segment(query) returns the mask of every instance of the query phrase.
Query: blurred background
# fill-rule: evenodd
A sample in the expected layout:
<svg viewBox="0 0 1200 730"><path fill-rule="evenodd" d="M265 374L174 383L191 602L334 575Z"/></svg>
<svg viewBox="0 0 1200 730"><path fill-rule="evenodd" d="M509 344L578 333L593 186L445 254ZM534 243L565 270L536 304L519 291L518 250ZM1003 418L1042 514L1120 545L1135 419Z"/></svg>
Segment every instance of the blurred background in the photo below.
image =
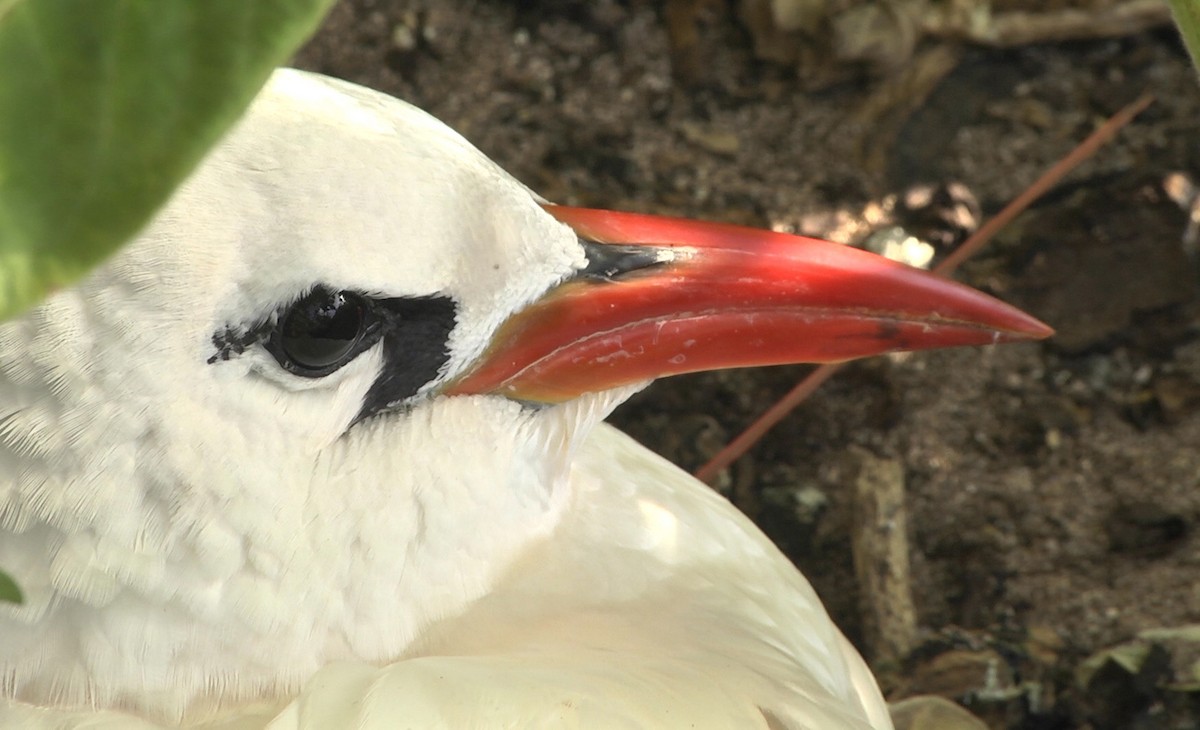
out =
<svg viewBox="0 0 1200 730"><path fill-rule="evenodd" d="M962 703L992 728L1200 728L1200 280L1196 260L1200 219L1200 88L1161 0L391 0L342 0L295 64L381 89L422 107L452 126L533 189L555 202L693 216L815 235L886 251L918 265L934 263L1117 110L1148 92L1156 102L1117 137L1001 233L958 277L1029 311L1059 330L1049 343L873 359L846 368L716 481L715 486L761 525L812 581L836 620L876 669L889 699L935 693ZM804 367L691 375L657 383L618 411L615 423L686 469L696 469L795 383ZM872 529L862 495L888 506L902 554L881 589L852 558Z"/></svg>

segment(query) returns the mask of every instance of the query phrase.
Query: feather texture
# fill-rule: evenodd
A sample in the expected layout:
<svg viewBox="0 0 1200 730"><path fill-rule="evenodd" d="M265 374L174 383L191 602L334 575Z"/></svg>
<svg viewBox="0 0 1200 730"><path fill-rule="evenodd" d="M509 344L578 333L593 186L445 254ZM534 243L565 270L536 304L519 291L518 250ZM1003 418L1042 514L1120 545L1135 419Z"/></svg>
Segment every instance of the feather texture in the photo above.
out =
<svg viewBox="0 0 1200 730"><path fill-rule="evenodd" d="M503 322L587 264L576 233L544 213L537 198L440 123L401 101L314 75L281 70L242 120L136 241L83 281L0 329L0 565L12 572L28 598L25 606L0 606L0 726L50 730L192 726L213 729L648 727L882 730L890 727L882 699L862 660L834 626L807 581L745 517L710 489L600 421L635 388L598 392L552 407L530 407L498 395L446 397L438 390L475 361ZM374 347L322 379L285 373L253 336L278 321L278 309L318 285L398 297L442 296L457 308L443 369L402 406L355 422L382 367L394 367Z"/></svg>
<svg viewBox="0 0 1200 730"><path fill-rule="evenodd" d="M891 726L871 673L830 620L810 586L761 533L721 497L611 427L601 426L585 441L572 467L573 502L567 517L552 535L530 547L489 594L464 613L432 626L406 659L380 668L361 663L341 662L322 668L283 709L257 706L229 709L197 727L315 730L319 728L634 728L657 727L880 730ZM115 713L55 712L9 702L0 712L0 724L33 728L159 727Z"/></svg>

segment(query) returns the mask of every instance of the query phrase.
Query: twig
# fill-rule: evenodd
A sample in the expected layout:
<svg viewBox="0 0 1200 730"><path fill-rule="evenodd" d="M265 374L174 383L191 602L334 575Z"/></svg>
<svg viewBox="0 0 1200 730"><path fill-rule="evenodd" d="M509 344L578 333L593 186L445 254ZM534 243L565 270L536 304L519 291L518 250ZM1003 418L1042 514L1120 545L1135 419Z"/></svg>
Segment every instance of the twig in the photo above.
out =
<svg viewBox="0 0 1200 730"><path fill-rule="evenodd" d="M1153 96L1146 94L1116 113L1069 153L1050 168L995 216L984 224L957 249L932 271L937 274L947 276L977 251L1000 230L1090 156L1153 102ZM743 455L773 427L843 366L843 362L818 366L705 464L694 473L700 481L711 482L720 471L726 468Z"/></svg>
<svg viewBox="0 0 1200 730"><path fill-rule="evenodd" d="M933 270L936 274L947 276L985 245L992 237L1083 162L1089 158L1118 132L1151 104L1153 100L1152 94L1145 94L1116 113L1070 152L1056 163L995 216L986 222Z"/></svg>
<svg viewBox="0 0 1200 730"><path fill-rule="evenodd" d="M964 11L949 3L923 17L923 32L934 37L965 40L977 44L999 48L1011 48L1031 44L1127 36L1170 23L1170 9L1160 0L1124 0L1105 7L1042 9L1031 11L980 12L978 7ZM1183 6L1195 0L1176 0L1176 6Z"/></svg>

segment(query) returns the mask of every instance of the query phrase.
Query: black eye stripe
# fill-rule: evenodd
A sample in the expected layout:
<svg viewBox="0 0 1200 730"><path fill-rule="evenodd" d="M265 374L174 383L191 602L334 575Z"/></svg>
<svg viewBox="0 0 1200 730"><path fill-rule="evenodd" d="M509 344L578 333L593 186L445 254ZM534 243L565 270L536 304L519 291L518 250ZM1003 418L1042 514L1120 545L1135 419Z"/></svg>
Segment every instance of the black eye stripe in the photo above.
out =
<svg viewBox="0 0 1200 730"><path fill-rule="evenodd" d="M438 377L449 358L449 337L457 322L457 304L447 296L377 298L358 292L319 285L274 313L251 324L227 325L211 336L215 352L206 361L210 364L229 360L260 344L283 369L297 376L316 379L330 375L375 346L380 344L383 362L375 380L365 394L355 422L405 402Z"/></svg>
<svg viewBox="0 0 1200 730"><path fill-rule="evenodd" d="M356 421L367 418L380 411L399 404L415 395L423 387L436 379L449 358L449 337L457 322L457 306L453 299L444 295L422 298L402 298L378 300L376 304L384 332L382 340L383 365L376 380L366 394Z"/></svg>

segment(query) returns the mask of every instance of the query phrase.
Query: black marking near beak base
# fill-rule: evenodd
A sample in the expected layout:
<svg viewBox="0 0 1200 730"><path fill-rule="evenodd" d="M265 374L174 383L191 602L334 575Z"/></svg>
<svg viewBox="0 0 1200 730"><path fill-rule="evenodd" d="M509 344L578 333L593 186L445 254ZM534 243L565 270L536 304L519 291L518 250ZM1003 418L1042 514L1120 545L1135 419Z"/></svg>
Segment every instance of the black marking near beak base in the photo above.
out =
<svg viewBox="0 0 1200 730"><path fill-rule="evenodd" d="M619 280L625 276L637 272L658 267L669 261L669 257L664 256L662 248L638 245L603 244L590 241L581 238L579 243L583 246L588 263L585 267L577 272L574 278L580 278L610 282Z"/></svg>

